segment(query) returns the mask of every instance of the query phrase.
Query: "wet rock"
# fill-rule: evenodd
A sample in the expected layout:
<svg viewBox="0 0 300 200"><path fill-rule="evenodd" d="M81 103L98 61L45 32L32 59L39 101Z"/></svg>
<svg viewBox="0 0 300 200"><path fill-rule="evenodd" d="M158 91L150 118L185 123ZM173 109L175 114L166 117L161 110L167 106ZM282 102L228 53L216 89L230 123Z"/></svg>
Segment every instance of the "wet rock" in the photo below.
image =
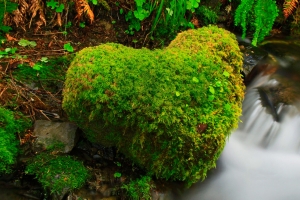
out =
<svg viewBox="0 0 300 200"><path fill-rule="evenodd" d="M44 120L37 120L34 125L34 130L33 134L36 138L37 137L34 143L34 149L35 151L39 151L45 149L46 149L54 145L61 144L65 145L64 146L62 150L65 154L66 153L70 152L73 148L77 141L77 126L72 123L68 122L55 122Z"/></svg>
<svg viewBox="0 0 300 200"><path fill-rule="evenodd" d="M240 41L239 44L241 52L243 52L244 56L243 67L243 72L245 77L247 77L247 76L258 63L268 55L268 52L262 49L251 45L251 43L243 42L245 41Z"/></svg>

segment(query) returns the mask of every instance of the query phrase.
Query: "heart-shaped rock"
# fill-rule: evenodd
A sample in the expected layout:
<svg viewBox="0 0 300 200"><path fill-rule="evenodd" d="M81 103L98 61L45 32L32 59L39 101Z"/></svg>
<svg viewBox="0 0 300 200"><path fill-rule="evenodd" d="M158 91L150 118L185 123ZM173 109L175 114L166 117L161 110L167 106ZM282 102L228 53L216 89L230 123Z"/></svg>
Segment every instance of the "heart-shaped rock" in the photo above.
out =
<svg viewBox="0 0 300 200"><path fill-rule="evenodd" d="M187 181L189 184L205 178L207 171L215 166L216 161L225 145L225 141L231 130L237 126L241 112L241 105L244 93L244 88L240 72L242 65L242 56L234 35L227 31L213 26L194 30L190 30L180 33L167 48L154 50L144 49L135 49L118 44L104 44L99 46L86 48L77 53L68 71L64 91L63 107L70 119L83 129L90 141L100 143L106 146L115 146L124 154L149 172L160 178Z"/></svg>

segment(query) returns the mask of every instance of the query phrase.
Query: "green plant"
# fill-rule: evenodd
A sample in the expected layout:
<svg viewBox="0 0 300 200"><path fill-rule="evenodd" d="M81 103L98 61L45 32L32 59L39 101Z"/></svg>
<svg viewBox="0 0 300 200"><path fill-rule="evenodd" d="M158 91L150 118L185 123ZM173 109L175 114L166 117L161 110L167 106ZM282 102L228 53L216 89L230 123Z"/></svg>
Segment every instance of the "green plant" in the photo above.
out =
<svg viewBox="0 0 300 200"><path fill-rule="evenodd" d="M199 17L201 21L202 21L204 25L215 24L216 24L218 17L217 13L213 10L206 6L202 5L200 7L199 5L199 9L198 7L195 12Z"/></svg>
<svg viewBox="0 0 300 200"><path fill-rule="evenodd" d="M18 115L0 106L0 174L3 173L7 173L11 172L11 167L16 161L16 157L18 153L19 149L18 148L18 141L16 136L15 133L24 131L24 130L30 126L28 120L21 115L20 114ZM19 119L16 118L18 117Z"/></svg>
<svg viewBox="0 0 300 200"><path fill-rule="evenodd" d="M99 46L86 48L77 53L68 70L63 93L63 108L68 115L70 120L75 122L84 132L89 141L100 143L106 146L116 146L123 154L152 175L165 179L185 181L189 184L205 178L207 171L215 166L216 161L223 149L227 137L233 128L238 124L244 92L244 87L240 73L242 65L242 56L234 35L225 30L212 26L194 30L189 30L181 33L164 49L152 51L145 48L141 49L134 49L118 44L104 44Z"/></svg>
<svg viewBox="0 0 300 200"><path fill-rule="evenodd" d="M52 10L55 9L55 12L60 13L62 13L64 9L64 4L59 4L59 2L57 1L51 0L46 2L47 7L51 7Z"/></svg>
<svg viewBox="0 0 300 200"><path fill-rule="evenodd" d="M74 48L73 47L70 43L66 43L65 45L64 43L64 49L69 52L74 52Z"/></svg>
<svg viewBox="0 0 300 200"><path fill-rule="evenodd" d="M46 153L41 153L32 159L30 163L27 166L25 172L27 174L33 174L42 185L46 189L50 189L51 193L58 194L63 194L66 192L71 191L82 186L85 182L89 176L88 170L84 166L81 162L75 160L69 156L63 156L53 155Z"/></svg>
<svg viewBox="0 0 300 200"><path fill-rule="evenodd" d="M139 179L138 179L131 181L127 184L122 185L122 187L121 188L126 190L128 197L133 200L141 200L139 199L150 200L151 198L151 190L154 186L151 182L151 178L148 176L144 176Z"/></svg>
<svg viewBox="0 0 300 200"><path fill-rule="evenodd" d="M52 92L55 92L52 90L56 88L64 82L65 78L66 71L73 57L74 56L63 56L61 57L51 58L45 59L47 58L41 58L41 61L38 62L32 67L26 64L21 64L17 66L19 67L12 72L15 79L16 79L25 83L29 84L33 83L39 86L41 84L42 84L44 88Z"/></svg>
<svg viewBox="0 0 300 200"><path fill-rule="evenodd" d="M249 27L254 29L255 31L253 35L252 44L255 46L264 39L264 37L268 35L273 26L275 20L278 15L278 11L276 1L272 0L241 0L241 4L237 8L234 19L236 26L241 25L243 32L242 37L245 38L247 29ZM251 19L254 18L254 21Z"/></svg>
<svg viewBox="0 0 300 200"><path fill-rule="evenodd" d="M85 22L80 22L79 25L79 27L84 28L85 26Z"/></svg>
<svg viewBox="0 0 300 200"><path fill-rule="evenodd" d="M15 47L11 48L5 48L5 50L4 51L0 51L0 58L5 57L7 57L9 55L15 54L15 53L17 50L17 48Z"/></svg>
<svg viewBox="0 0 300 200"><path fill-rule="evenodd" d="M115 172L114 175L115 178L119 178L123 175L119 172Z"/></svg>
<svg viewBox="0 0 300 200"><path fill-rule="evenodd" d="M4 0L0 0L0 36L0 38L2 34L1 33L8 33L11 29L11 27L4 25L3 22L4 16L6 12L9 13L11 13L18 8L18 4L11 1Z"/></svg>
<svg viewBox="0 0 300 200"><path fill-rule="evenodd" d="M35 47L37 45L35 41L29 41L25 39L21 39L18 43L20 46L27 47L25 46Z"/></svg>

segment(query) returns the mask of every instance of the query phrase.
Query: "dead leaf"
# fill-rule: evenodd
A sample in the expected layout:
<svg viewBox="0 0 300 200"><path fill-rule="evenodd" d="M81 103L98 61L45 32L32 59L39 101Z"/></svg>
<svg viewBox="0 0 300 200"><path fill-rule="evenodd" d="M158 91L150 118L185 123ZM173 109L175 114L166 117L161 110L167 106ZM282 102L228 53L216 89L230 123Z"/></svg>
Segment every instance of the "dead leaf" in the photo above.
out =
<svg viewBox="0 0 300 200"><path fill-rule="evenodd" d="M94 19L94 14L89 5L87 0L75 0L75 7L77 14L75 18L78 22L79 21L83 13L85 13L89 19L91 24L93 23Z"/></svg>
<svg viewBox="0 0 300 200"><path fill-rule="evenodd" d="M17 39L11 36L7 33L6 35L7 41L17 41Z"/></svg>

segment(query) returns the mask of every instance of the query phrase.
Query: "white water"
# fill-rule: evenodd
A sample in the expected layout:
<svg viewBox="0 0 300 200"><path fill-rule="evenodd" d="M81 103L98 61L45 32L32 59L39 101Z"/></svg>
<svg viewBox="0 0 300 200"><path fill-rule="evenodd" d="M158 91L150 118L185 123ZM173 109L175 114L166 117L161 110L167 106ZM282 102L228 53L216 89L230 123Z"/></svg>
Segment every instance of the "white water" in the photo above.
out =
<svg viewBox="0 0 300 200"><path fill-rule="evenodd" d="M240 119L244 122L240 124L238 129L231 135L217 165L217 169L212 171L204 182L196 184L183 195L182 200L300 200L300 118L300 114L295 106L282 106L277 110L282 120L277 123L265 107L261 106L261 102L256 86L267 84L274 84L274 81L267 81L269 77L260 77L255 81L255 85L250 86L247 91L243 105L243 115Z"/></svg>

